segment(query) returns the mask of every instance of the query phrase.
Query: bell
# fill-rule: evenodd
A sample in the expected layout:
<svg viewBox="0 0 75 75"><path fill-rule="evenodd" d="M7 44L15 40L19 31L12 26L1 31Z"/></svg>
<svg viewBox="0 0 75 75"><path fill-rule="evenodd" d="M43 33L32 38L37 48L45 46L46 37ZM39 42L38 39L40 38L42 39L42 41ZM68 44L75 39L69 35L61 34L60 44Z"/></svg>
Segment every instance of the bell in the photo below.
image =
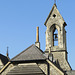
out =
<svg viewBox="0 0 75 75"><path fill-rule="evenodd" d="M59 34L55 34L55 39L59 38L58 37L57 35Z"/></svg>

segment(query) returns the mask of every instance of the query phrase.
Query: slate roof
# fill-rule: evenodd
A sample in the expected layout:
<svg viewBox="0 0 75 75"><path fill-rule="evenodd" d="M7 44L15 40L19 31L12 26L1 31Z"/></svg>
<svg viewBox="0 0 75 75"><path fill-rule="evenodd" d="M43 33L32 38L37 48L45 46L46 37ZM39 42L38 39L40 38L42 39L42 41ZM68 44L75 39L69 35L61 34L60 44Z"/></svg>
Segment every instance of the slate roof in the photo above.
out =
<svg viewBox="0 0 75 75"><path fill-rule="evenodd" d="M3 64L3 65L7 64L8 60L9 61L7 57L1 54L0 53L0 58Z"/></svg>
<svg viewBox="0 0 75 75"><path fill-rule="evenodd" d="M38 60L45 60L46 58L43 54L45 53L37 47L33 44L34 45L32 45L25 50L23 51L19 54L10 60L13 61L25 61Z"/></svg>
<svg viewBox="0 0 75 75"><path fill-rule="evenodd" d="M66 73L69 75L75 75L75 70L71 70L73 71L67 71Z"/></svg>
<svg viewBox="0 0 75 75"><path fill-rule="evenodd" d="M37 64L35 65L20 65L16 66L5 75L45 75L41 69L39 68Z"/></svg>

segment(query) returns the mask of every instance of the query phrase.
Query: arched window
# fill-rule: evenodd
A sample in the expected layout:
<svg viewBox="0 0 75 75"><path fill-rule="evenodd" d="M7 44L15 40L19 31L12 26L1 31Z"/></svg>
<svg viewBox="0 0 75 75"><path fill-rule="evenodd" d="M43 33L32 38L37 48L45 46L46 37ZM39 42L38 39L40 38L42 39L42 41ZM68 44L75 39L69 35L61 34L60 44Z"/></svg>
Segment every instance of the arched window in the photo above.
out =
<svg viewBox="0 0 75 75"><path fill-rule="evenodd" d="M55 28L53 32L53 46L58 46L58 30Z"/></svg>

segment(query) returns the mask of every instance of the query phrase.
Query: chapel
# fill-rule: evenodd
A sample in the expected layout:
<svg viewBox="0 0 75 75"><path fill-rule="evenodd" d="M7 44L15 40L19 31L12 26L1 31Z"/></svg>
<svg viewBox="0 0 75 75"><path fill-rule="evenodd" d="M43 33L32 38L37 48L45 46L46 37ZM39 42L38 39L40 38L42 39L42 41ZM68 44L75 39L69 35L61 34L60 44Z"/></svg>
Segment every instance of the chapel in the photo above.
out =
<svg viewBox="0 0 75 75"><path fill-rule="evenodd" d="M57 7L56 3L55 2L44 24L46 28L46 44L45 51L44 51L40 49L39 34L39 27L37 27L36 32L36 40L35 44L33 44L26 49L24 50L20 53L11 59L7 61L6 58L4 61L6 62L4 66L1 66L1 62L0 65L1 69L0 70L0 75L75 75L75 71L73 70L72 69L69 63L67 58L69 57L67 57L68 51L67 53L66 37L66 33L65 26L67 26L66 22L65 21L58 10ZM0 57L0 62L4 59Z"/></svg>

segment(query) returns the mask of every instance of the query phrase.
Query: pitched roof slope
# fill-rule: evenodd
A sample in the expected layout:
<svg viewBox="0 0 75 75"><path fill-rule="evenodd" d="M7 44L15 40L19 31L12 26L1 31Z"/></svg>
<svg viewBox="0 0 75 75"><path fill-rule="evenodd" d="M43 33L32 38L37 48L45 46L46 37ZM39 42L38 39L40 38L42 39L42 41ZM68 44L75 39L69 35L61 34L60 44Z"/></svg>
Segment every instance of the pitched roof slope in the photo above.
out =
<svg viewBox="0 0 75 75"><path fill-rule="evenodd" d="M37 64L32 64L34 65L30 64L32 65L26 64L28 65L18 65L16 66L6 74L9 75L45 75L41 69L39 68Z"/></svg>
<svg viewBox="0 0 75 75"><path fill-rule="evenodd" d="M1 54L0 53L0 58L3 64L3 65L7 64L8 60L9 61L7 57Z"/></svg>
<svg viewBox="0 0 75 75"><path fill-rule="evenodd" d="M27 48L27 49L23 51L19 54L10 60L13 61L25 61L38 60L45 60L47 58L43 55L43 51L38 48L34 45L31 45L31 46Z"/></svg>

